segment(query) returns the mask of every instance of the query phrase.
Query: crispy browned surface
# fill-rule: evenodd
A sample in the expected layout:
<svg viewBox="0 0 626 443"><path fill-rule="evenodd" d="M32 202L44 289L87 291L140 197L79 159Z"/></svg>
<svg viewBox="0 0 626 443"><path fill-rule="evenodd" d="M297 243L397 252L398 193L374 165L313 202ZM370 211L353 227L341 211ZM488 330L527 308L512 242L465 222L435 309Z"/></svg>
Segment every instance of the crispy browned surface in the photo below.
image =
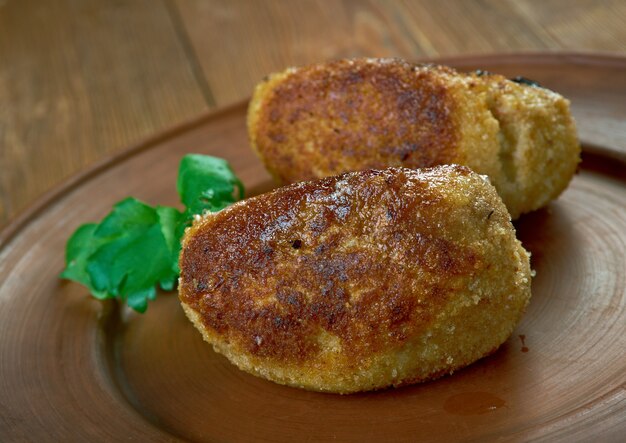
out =
<svg viewBox="0 0 626 443"><path fill-rule="evenodd" d="M289 186L236 204L216 214L207 215L186 232L181 259L180 298L190 318L214 347L243 369L281 383L334 392L352 392L429 379L468 364L497 348L509 335L528 301L530 282L528 256L516 239L507 212L492 186L465 167L449 166L418 172L406 169L360 172Z"/></svg>
<svg viewBox="0 0 626 443"><path fill-rule="evenodd" d="M342 172L396 166L415 168L454 163L464 164L477 172L489 175L513 217L538 208L559 195L569 182L578 162L579 148L568 102L559 95L544 89L515 83L497 75L480 76L461 74L447 67L411 64L397 59L357 59L331 62L286 71L273 75L257 86L249 109L248 124L251 143L269 170L281 184L335 175Z"/></svg>
<svg viewBox="0 0 626 443"><path fill-rule="evenodd" d="M455 103L445 79L452 71L446 68L421 69L399 61L391 62L385 65L347 61L339 61L293 71L272 78L267 87L271 88L271 97L266 101L255 125L255 140L265 158L277 160L268 162L269 169L280 181L288 183L341 173L349 169L355 170L398 165L426 167L456 161L458 131L452 118ZM288 144L294 155L286 155L285 148Z"/></svg>

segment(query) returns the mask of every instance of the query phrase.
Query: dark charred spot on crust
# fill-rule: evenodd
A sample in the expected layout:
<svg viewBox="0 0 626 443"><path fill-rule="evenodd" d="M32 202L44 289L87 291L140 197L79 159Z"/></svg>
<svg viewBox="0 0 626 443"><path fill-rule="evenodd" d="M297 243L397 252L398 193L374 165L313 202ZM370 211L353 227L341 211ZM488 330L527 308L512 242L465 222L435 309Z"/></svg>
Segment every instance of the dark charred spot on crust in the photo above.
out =
<svg viewBox="0 0 626 443"><path fill-rule="evenodd" d="M356 71L352 71L351 73L350 71L346 79L346 83L350 84L362 82L363 80L363 76L360 72Z"/></svg>
<svg viewBox="0 0 626 443"><path fill-rule="evenodd" d="M541 85L537 82L521 76L517 76L515 77L510 80L516 83L525 85L533 87L541 87Z"/></svg>
<svg viewBox="0 0 626 443"><path fill-rule="evenodd" d="M447 168L453 169L455 173L456 173L463 176L467 176L473 173L472 171L469 167L461 165L455 164L447 166Z"/></svg>
<svg viewBox="0 0 626 443"><path fill-rule="evenodd" d="M286 140L286 136L282 133L270 133L269 136L269 138L273 141L277 143L281 143L285 141Z"/></svg>
<svg viewBox="0 0 626 443"><path fill-rule="evenodd" d="M270 110L268 115L270 123L271 122L278 122L281 117L281 112L279 111L280 110L275 108Z"/></svg>
<svg viewBox="0 0 626 443"><path fill-rule="evenodd" d="M321 255L322 254L328 249L326 244L321 244L314 249L314 253L317 255Z"/></svg>
<svg viewBox="0 0 626 443"><path fill-rule="evenodd" d="M207 289L207 286L205 282L203 281L201 281L197 283L196 287L198 291L203 291Z"/></svg>
<svg viewBox="0 0 626 443"><path fill-rule="evenodd" d="M394 208L392 207L388 207L386 212L387 220L391 221L395 219L396 215L396 212Z"/></svg>
<svg viewBox="0 0 626 443"><path fill-rule="evenodd" d="M344 60L300 69L277 82L263 100L254 132L258 150L264 160L288 182L295 182L312 178L312 164L316 164L316 170L327 176L346 171L383 167L400 162L411 168L426 167L455 162L458 132L452 117L455 105L443 74L451 71L443 68L416 66L397 60L375 63L363 60L348 61ZM413 148L399 151L394 147L406 145ZM302 150L308 144L313 143L313 150ZM293 152L299 152L298 158L294 161Z"/></svg>
<svg viewBox="0 0 626 443"><path fill-rule="evenodd" d="M244 201L214 215L206 222L194 227L188 232L181 258L180 299L198 312L205 327L224 337L231 345L257 356L278 361L302 361L320 352L319 335L323 331L338 337L345 354L354 359L365 358L373 353L397 348L428 326L440 309L463 283L459 276L471 274L481 263L481 257L467 247L443 238L439 227L428 223L444 203L431 190L426 180L405 169L391 169L383 171L368 171L285 187L264 195ZM320 202L329 200L339 179L358 197L357 205L364 210L351 212L345 219L330 218L322 231L314 233L309 230L309 220L318 213ZM467 168L445 167L462 175ZM293 255L293 248L307 244Z"/></svg>
<svg viewBox="0 0 626 443"><path fill-rule="evenodd" d="M418 144L414 143L403 143L396 148L392 148L399 154L401 162L406 162L411 156L416 155L420 155L421 148Z"/></svg>

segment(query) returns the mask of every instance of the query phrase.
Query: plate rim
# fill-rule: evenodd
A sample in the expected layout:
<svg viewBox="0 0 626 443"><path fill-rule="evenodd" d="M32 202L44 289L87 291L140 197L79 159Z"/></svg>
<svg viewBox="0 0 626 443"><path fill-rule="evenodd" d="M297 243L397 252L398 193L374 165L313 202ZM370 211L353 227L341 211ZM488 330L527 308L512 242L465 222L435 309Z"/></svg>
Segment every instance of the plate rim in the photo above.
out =
<svg viewBox="0 0 626 443"><path fill-rule="evenodd" d="M36 199L20 213L10 219L8 225L0 230L0 254L10 249L12 244L41 217L46 217L48 209L69 197L82 186L124 163L143 153L150 155L148 150L156 147L162 143L180 136L188 131L199 130L203 125L219 123L222 118L231 118L233 114L245 113L248 98L201 113L192 118L158 131L120 151L105 157L64 180ZM606 56L594 54L587 55L578 53L574 54L553 54L540 53L536 54L508 54L504 60L497 55L465 56L431 59L426 60L437 63L457 63L462 67L463 63L470 64L490 63L494 65L522 62L529 59L529 64L549 66L550 65L591 66L595 64L600 67L617 66L626 70L626 56L610 57L611 62L605 64ZM529 433L541 429L549 429L553 423L557 423L563 420L563 415L524 430ZM572 417L587 409L589 402L569 412L565 417ZM592 156L598 154L593 148L593 144L585 142L585 150ZM604 394L601 398L613 397L619 386ZM175 439L178 435L165 428L165 432ZM618 158L619 164L626 164L626 159ZM583 57L572 62L570 56ZM607 149L610 157L611 148L604 148L599 145L599 149ZM512 433L513 437L517 435L523 437L524 433ZM549 433L539 437L550 437ZM601 156L608 155L601 152ZM617 63L613 64L614 59Z"/></svg>
<svg viewBox="0 0 626 443"><path fill-rule="evenodd" d="M142 152L165 140L197 127L208 121L237 110L247 105L250 97L203 112L189 119L157 131L117 152L104 157L93 164L62 180L38 197L24 209L11 217L0 231L0 254L16 236L34 219L47 208L73 189L117 164ZM566 62L583 65L620 66L626 70L626 55L609 52L587 52L583 51L545 52L528 51L530 52L507 52L487 54L466 54L449 56L416 58L414 61L418 63L436 63L457 65L483 63L507 64L526 59L531 63L537 65L546 65ZM605 155L613 153L610 147L599 146L591 141L581 141L582 150L592 153ZM625 161L618 152L612 157L619 161Z"/></svg>

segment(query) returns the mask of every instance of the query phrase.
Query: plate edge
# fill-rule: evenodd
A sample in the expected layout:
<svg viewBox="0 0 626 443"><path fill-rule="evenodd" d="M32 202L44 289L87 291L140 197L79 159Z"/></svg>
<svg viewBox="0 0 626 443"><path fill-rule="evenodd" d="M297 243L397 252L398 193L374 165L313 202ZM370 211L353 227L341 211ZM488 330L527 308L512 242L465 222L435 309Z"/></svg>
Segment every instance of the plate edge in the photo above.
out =
<svg viewBox="0 0 626 443"><path fill-rule="evenodd" d="M250 98L248 98L204 112L193 118L159 131L128 147L108 156L79 172L62 181L51 189L40 196L31 204L14 216L9 219L7 223L0 231L0 253L20 231L26 227L33 218L74 188L121 162L150 148L154 145L200 125L246 106ZM626 56L617 53L569 52L512 52L510 53L482 54L472 55L468 54L430 58L416 58L416 62L448 63L457 65L483 63L493 63L499 59L504 64L517 60L527 58L535 64L552 64L562 62L566 62L578 64L592 64L605 66L614 64L626 68ZM602 154L613 153L610 148L598 146L591 141L583 144L593 146L594 153L598 153L600 147Z"/></svg>

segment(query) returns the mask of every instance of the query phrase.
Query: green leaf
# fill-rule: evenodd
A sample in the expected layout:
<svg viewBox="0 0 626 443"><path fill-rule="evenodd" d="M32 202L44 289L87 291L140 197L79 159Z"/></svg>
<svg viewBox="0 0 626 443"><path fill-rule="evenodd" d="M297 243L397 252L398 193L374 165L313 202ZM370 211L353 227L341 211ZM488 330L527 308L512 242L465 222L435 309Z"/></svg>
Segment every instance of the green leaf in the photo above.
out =
<svg viewBox="0 0 626 443"><path fill-rule="evenodd" d="M184 156L180 164L177 185L177 189L183 203L187 208L186 212L187 216L203 213L205 210L218 211L242 198L244 194L244 188L242 183L234 174L227 162L223 159L215 157L193 154Z"/></svg>
<svg viewBox="0 0 626 443"><path fill-rule="evenodd" d="M104 242L94 237L94 233L98 226L96 223L81 225L69 239L66 246L66 267L60 275L61 278L72 280L89 287L91 285L89 276L86 270L86 264L88 257Z"/></svg>
<svg viewBox="0 0 626 443"><path fill-rule="evenodd" d="M167 246L172 255L172 258L177 260L180 249L180 237L176 234L177 228L180 224L185 222L184 214L183 214L174 208L162 206L157 206L156 211L160 226Z"/></svg>
<svg viewBox="0 0 626 443"><path fill-rule="evenodd" d="M130 307L139 312L145 312L149 301L157 298L156 284L165 290L173 290L179 274L178 259L185 228L191 224L194 214L222 209L243 196L243 186L225 161L218 158L193 154L184 157L181 161L177 185L182 201L186 206L186 210L181 212L174 208L163 206L152 207L134 198L128 198L116 204L111 212L98 224L93 223L82 225L69 239L66 248L66 268L59 277L76 281L86 286L95 297L100 299L115 298L125 301Z"/></svg>
<svg viewBox="0 0 626 443"><path fill-rule="evenodd" d="M102 244L87 260L86 268L94 291L127 300L130 306L140 311L148 304L139 300L153 297L154 286L157 282L171 281L177 277L172 262L177 254L177 241L173 241L177 215L176 216L173 208L159 210L151 207L135 199L129 198L115 205L114 209L102 222L94 232L94 237L103 240Z"/></svg>
<svg viewBox="0 0 626 443"><path fill-rule="evenodd" d="M151 287L143 291L134 292L128 296L127 301L128 305L133 309L138 312L143 313L146 311L148 304L148 300L156 300L156 291L154 287Z"/></svg>

